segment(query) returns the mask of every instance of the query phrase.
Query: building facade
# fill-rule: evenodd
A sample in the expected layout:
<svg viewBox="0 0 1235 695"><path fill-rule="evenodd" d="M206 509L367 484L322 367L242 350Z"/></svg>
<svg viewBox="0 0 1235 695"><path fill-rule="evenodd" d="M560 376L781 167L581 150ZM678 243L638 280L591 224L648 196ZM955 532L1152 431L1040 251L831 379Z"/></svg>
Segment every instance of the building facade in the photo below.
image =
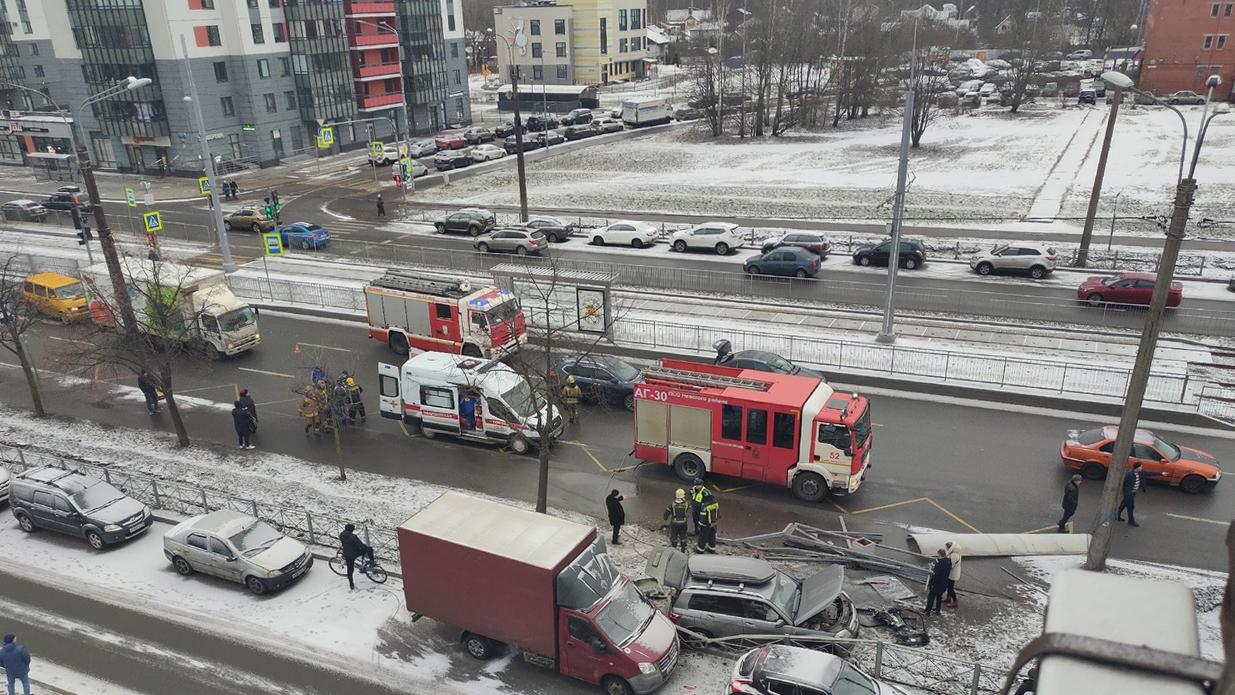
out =
<svg viewBox="0 0 1235 695"><path fill-rule="evenodd" d="M465 124L471 122L471 108L470 104L466 46L461 11L461 0L441 0L441 13L444 22L443 33L445 48L447 94L445 104L446 123L451 124Z"/></svg>
<svg viewBox="0 0 1235 695"><path fill-rule="evenodd" d="M494 8L494 30L511 40L510 50L499 41L497 49L500 73L505 79L512 65L519 70L519 79L531 83L588 85L635 79L645 75L649 56L646 36L647 16L646 0L571 0L570 4L541 1ZM520 47L516 38L521 33L527 41Z"/></svg>
<svg viewBox="0 0 1235 695"><path fill-rule="evenodd" d="M1222 77L1222 85L1215 90L1214 99L1232 100L1235 88L1235 0L1150 0L1145 23L1144 44L1139 83L1140 88L1166 95L1181 90L1190 90L1205 95L1205 80L1214 73Z"/></svg>
<svg viewBox="0 0 1235 695"><path fill-rule="evenodd" d="M45 94L60 109L71 113L76 132L100 168L153 173L193 173L201 171L200 144L193 110L200 107L207 131L204 136L213 155L237 167L264 166L314 149L318 128L335 124L335 141L345 147L367 141L371 129L375 136L391 138L396 130L426 135L444 127L459 107L448 101L448 45L444 31L446 7L455 0L0 0L8 34L0 34L0 75L14 75L12 81ZM151 85L80 108L85 100L130 75L152 79ZM6 108L23 111L54 110L32 93L0 86ZM27 139L0 133L0 162L18 163L31 160ZM462 91L465 118L470 118L465 81ZM200 103L189 98L190 74ZM461 39L462 26L457 16L452 21Z"/></svg>

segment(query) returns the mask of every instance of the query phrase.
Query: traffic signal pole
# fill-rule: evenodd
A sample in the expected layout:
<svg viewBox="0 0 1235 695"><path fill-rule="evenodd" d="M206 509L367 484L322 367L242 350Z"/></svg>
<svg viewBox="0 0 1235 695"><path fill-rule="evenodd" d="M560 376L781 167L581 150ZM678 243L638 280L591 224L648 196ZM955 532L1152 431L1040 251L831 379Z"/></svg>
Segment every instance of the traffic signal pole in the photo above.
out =
<svg viewBox="0 0 1235 695"><path fill-rule="evenodd" d="M204 172L210 188L211 215L222 258L222 270L226 273L236 272L237 267L232 257L224 223L214 160L209 148L201 105L188 59L187 43L184 34L180 34L180 41L186 64L187 83L200 146Z"/></svg>

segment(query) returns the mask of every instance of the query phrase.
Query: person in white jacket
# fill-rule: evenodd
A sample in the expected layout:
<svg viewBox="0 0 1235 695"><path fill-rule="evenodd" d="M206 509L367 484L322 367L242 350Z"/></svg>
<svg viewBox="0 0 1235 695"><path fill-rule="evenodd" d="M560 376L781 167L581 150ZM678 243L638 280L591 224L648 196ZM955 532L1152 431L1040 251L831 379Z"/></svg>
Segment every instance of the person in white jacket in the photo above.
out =
<svg viewBox="0 0 1235 695"><path fill-rule="evenodd" d="M947 551L947 556L951 561L951 568L948 579L945 604L950 608L955 609L959 608L955 589L956 582L961 578L961 566L963 557L959 543L950 541L944 544Z"/></svg>

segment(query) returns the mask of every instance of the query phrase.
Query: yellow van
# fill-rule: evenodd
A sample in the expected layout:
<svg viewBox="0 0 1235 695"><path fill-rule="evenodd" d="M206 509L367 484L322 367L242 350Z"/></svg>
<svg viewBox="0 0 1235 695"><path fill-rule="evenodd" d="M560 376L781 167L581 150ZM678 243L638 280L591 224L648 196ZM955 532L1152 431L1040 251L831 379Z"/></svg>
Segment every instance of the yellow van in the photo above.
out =
<svg viewBox="0 0 1235 695"><path fill-rule="evenodd" d="M83 320L88 317L87 304L84 287L79 279L54 273L37 273L26 278L23 287L23 297L41 313L56 318L65 323Z"/></svg>

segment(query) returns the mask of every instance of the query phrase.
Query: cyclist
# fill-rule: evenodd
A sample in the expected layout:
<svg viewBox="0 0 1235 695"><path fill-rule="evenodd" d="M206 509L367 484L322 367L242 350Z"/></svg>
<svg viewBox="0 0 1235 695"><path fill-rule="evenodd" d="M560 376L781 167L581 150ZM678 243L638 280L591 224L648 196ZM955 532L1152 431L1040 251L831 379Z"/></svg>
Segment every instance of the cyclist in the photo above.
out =
<svg viewBox="0 0 1235 695"><path fill-rule="evenodd" d="M340 545L347 569L347 577L350 589L355 590L353 575L356 560L361 557L367 557L369 564L375 563L374 552L371 546L364 543L354 532L355 526L348 522L339 536Z"/></svg>

